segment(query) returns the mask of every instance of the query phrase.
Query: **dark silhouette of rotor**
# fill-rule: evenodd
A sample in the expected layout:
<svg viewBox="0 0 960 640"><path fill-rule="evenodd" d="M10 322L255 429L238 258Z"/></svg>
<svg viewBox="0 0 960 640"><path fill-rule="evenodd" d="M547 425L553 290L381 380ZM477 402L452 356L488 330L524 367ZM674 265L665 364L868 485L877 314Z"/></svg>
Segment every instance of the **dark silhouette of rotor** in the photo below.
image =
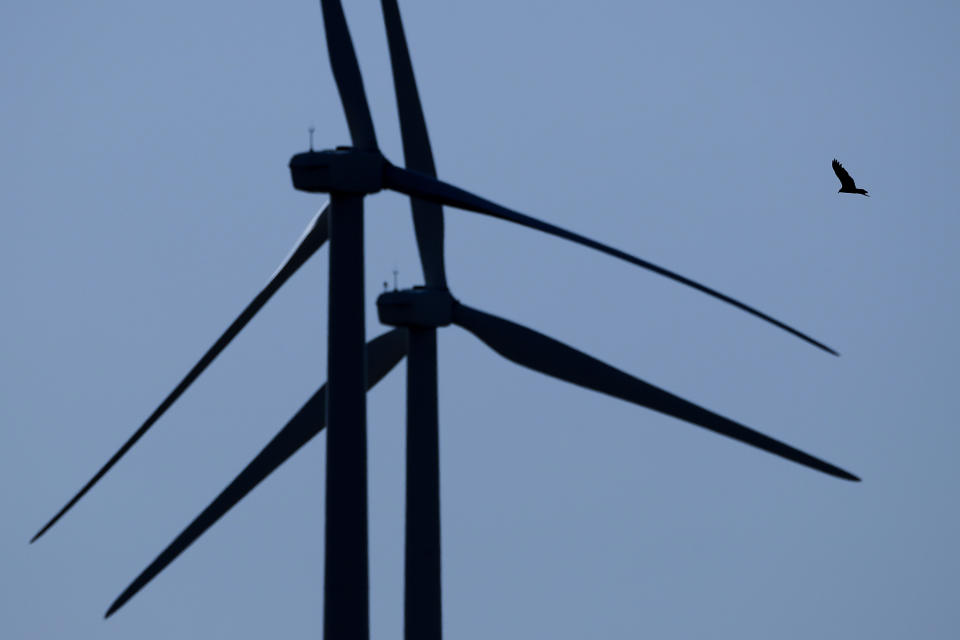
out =
<svg viewBox="0 0 960 640"><path fill-rule="evenodd" d="M863 189L857 188L854 180L853 179L837 159L833 159L832 166L834 171L841 183L841 187L838 191L838 193L849 193L860 194L869 197L867 190Z"/></svg>

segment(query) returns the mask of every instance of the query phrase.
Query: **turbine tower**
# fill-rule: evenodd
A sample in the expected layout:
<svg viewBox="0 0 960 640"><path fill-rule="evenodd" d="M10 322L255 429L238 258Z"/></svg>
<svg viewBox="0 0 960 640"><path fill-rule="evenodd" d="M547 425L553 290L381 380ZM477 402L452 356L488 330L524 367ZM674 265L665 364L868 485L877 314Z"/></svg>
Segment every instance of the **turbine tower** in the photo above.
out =
<svg viewBox="0 0 960 640"><path fill-rule="evenodd" d="M348 122L352 146L300 153L289 161L294 186L303 191L329 193L330 201L313 219L291 253L261 291L148 418L81 490L32 538L36 540L62 517L133 445L182 394L294 272L326 242L330 243L328 358L328 380L238 476L118 597L106 614L115 612L265 477L328 425L324 611L325 638L364 638L369 637L365 393L407 355L407 511L405 569L405 635L408 639L441 637L439 473L436 328L452 324L465 328L503 356L523 366L678 418L837 477L857 481L855 475L680 398L535 331L460 303L449 292L444 269L442 204L503 219L582 244L681 282L763 319L836 356L832 349L770 316L703 285L624 252L509 209L438 180L396 0L382 0L403 141L406 168L394 167L379 151L353 46L339 0L321 0L329 58ZM426 286L380 295L378 309L382 323L398 327L365 344L363 302L363 198L386 187L409 195Z"/></svg>

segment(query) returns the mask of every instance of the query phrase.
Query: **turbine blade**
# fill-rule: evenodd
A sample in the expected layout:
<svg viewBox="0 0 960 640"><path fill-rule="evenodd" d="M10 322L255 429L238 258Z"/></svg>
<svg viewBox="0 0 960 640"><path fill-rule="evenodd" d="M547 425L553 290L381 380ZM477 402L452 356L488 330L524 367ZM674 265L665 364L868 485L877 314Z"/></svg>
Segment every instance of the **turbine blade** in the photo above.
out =
<svg viewBox="0 0 960 640"><path fill-rule="evenodd" d="M398 6L396 0L381 0L387 35L400 123L405 162L407 168L432 177L437 177L428 134ZM414 225L426 285L432 288L447 289L443 255L444 230L441 204L411 196Z"/></svg>
<svg viewBox="0 0 960 640"><path fill-rule="evenodd" d="M376 137L355 52L340 1L338 0L321 0L321 4L330 63L347 119L353 146L359 149L370 151L377 150Z"/></svg>
<svg viewBox="0 0 960 640"><path fill-rule="evenodd" d="M105 617L109 617L145 586L219 519L293 454L324 428L326 416L326 385L323 385L284 427L248 465L177 537L124 591L109 608ZM368 343L367 354L368 361L367 386L368 390L383 378L406 354L407 346L406 330L395 329L376 338Z"/></svg>
<svg viewBox="0 0 960 640"><path fill-rule="evenodd" d="M326 241L328 236L327 207L324 207L312 220L289 255L273 275L265 286L154 411L135 432L64 507L34 535L30 542L34 542L48 530L88 492L151 427L197 378L267 302L273 295Z"/></svg>
<svg viewBox="0 0 960 640"><path fill-rule="evenodd" d="M454 305L453 322L471 332L502 356L520 365L583 387L619 398L699 426L828 474L848 480L859 481L857 477L842 469L712 412L629 375L569 346L523 326L471 308L458 303Z"/></svg>
<svg viewBox="0 0 960 640"><path fill-rule="evenodd" d="M594 249L644 268L686 285L723 301L764 320L833 355L839 355L836 351L809 336L758 310L706 286L654 264L577 234L508 209L461 189L428 176L394 166L386 162L383 175L385 186L396 191L451 206L488 215L547 233Z"/></svg>

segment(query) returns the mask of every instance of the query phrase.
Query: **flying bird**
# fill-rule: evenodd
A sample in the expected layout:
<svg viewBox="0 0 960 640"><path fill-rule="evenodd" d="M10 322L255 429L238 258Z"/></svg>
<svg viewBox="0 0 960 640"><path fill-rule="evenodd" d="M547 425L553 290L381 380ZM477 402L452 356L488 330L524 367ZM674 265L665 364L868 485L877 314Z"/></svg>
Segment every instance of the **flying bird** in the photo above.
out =
<svg viewBox="0 0 960 640"><path fill-rule="evenodd" d="M832 164L833 169L841 183L841 187L838 191L838 193L851 193L860 194L869 197L867 190L857 188L853 179L837 159L833 159Z"/></svg>

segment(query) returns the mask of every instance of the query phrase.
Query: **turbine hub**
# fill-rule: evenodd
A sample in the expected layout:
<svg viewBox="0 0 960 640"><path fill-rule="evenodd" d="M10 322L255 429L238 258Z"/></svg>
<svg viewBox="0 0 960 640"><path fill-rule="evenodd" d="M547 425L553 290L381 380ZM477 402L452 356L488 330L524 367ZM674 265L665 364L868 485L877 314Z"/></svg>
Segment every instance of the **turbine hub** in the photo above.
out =
<svg viewBox="0 0 960 640"><path fill-rule="evenodd" d="M383 189L383 169L386 161L379 152L362 151L351 147L339 147L335 150L313 151L296 154L289 163L293 184L296 189L314 193L330 193L371 194Z"/></svg>
<svg viewBox="0 0 960 640"><path fill-rule="evenodd" d="M413 289L397 290L383 293L377 298L378 315L381 322L387 325L405 327L437 327L450 325L452 321L452 312L455 301L448 291L415 286Z"/></svg>

